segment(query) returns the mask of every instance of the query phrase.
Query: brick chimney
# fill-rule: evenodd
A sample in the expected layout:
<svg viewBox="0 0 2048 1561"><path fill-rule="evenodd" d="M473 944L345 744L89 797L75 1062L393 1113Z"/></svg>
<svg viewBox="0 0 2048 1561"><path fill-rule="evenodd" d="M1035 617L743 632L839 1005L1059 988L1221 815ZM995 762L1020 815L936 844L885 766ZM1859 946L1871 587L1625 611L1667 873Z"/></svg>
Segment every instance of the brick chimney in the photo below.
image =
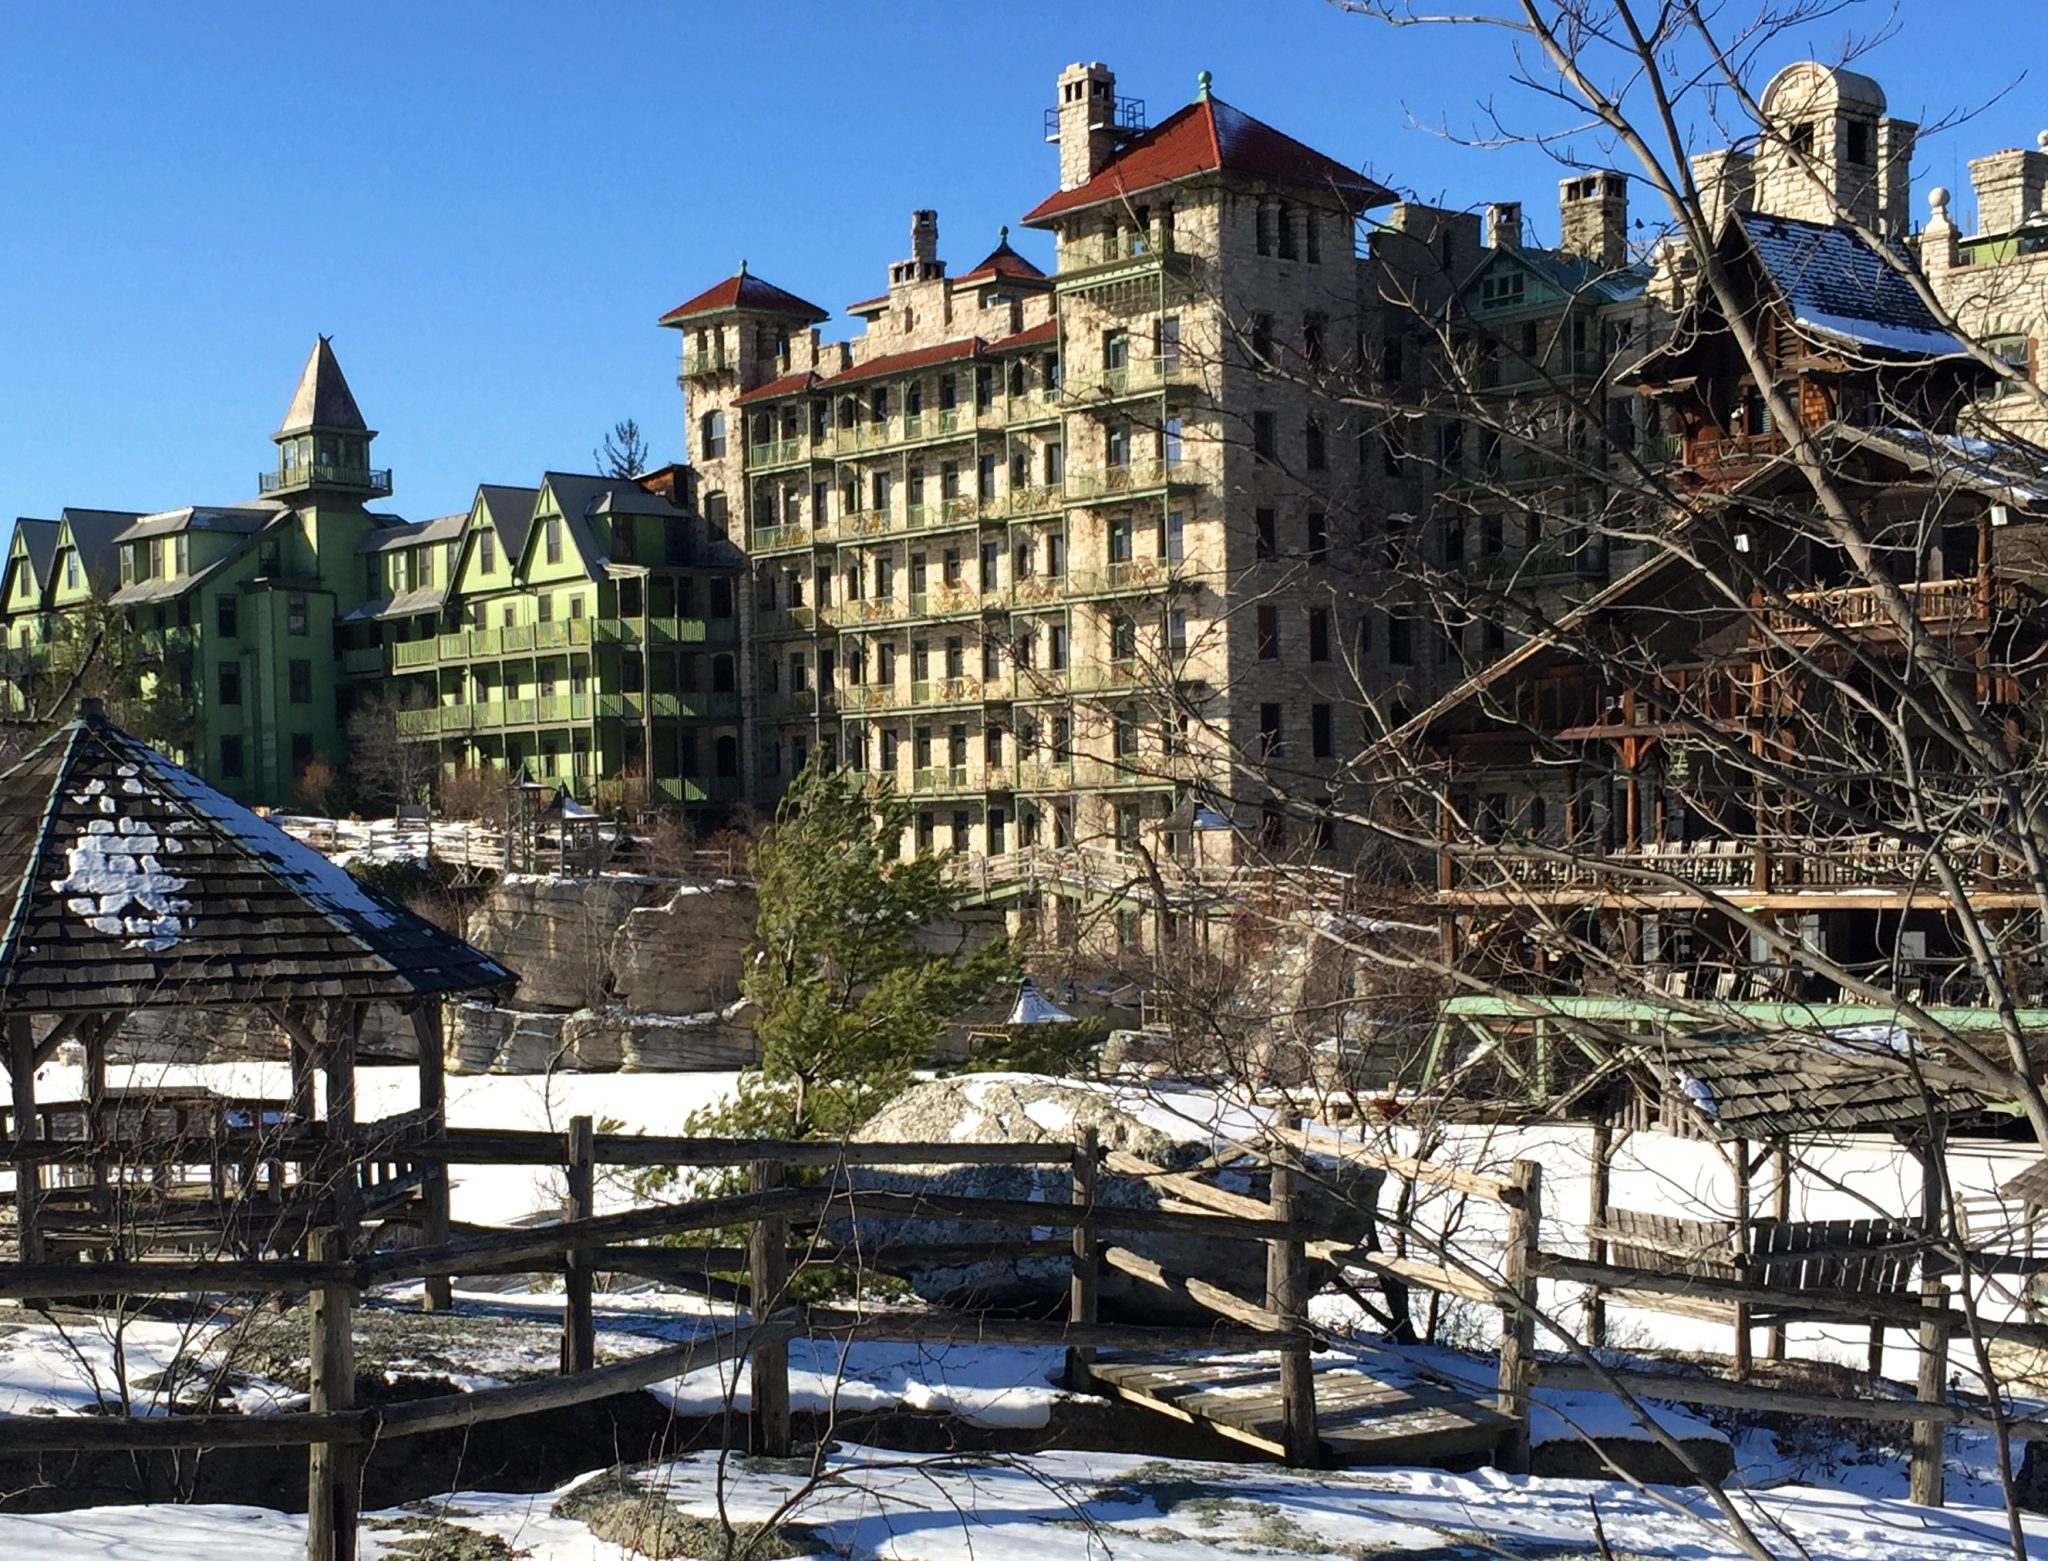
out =
<svg viewBox="0 0 2048 1561"><path fill-rule="evenodd" d="M1115 74L1101 62L1084 64L1076 62L1061 72L1057 86L1057 138L1060 160L1060 189L1076 188L1102 170L1114 152L1116 107Z"/></svg>
<svg viewBox="0 0 2048 1561"><path fill-rule="evenodd" d="M1970 176L1977 204L1977 231L1982 234L2001 234L2013 231L2048 204L2048 131L2039 137L2040 150L2004 150L1969 162Z"/></svg>
<svg viewBox="0 0 2048 1561"><path fill-rule="evenodd" d="M1523 238L1522 209L1519 202L1495 202L1487 208L1487 242L1490 248L1520 248Z"/></svg>
<svg viewBox="0 0 2048 1561"><path fill-rule="evenodd" d="M1627 264L1628 204L1627 177L1619 172L1602 171L1577 175L1560 182L1561 251L1594 263L1608 271L1618 270Z"/></svg>

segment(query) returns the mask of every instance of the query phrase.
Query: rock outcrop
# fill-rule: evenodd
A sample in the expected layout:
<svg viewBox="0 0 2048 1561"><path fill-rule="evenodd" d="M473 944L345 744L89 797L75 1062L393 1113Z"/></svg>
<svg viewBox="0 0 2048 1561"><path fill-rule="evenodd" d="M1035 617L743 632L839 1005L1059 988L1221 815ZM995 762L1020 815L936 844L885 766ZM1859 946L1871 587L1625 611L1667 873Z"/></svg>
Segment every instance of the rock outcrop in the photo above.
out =
<svg viewBox="0 0 2048 1561"><path fill-rule="evenodd" d="M681 1016L637 1014L613 1006L565 1014L465 1004L454 1007L447 1037L449 1069L458 1073L733 1071L758 1063L759 1051L749 1007L735 1003L724 1010Z"/></svg>
<svg viewBox="0 0 2048 1561"><path fill-rule="evenodd" d="M940 1079L917 1086L890 1104L854 1136L864 1142L1073 1143L1084 1128L1093 1125L1105 1150L1125 1150L1166 1169L1185 1170L1212 1155L1216 1139L1204 1127L1132 1095L1036 1075L999 1074ZM919 1295L931 1301L1056 1314L1067 1301L1070 1266L1065 1256L995 1256L974 1262L918 1263L918 1249L1062 1236L1066 1226L1023 1231L957 1220L863 1219L860 1238L885 1252L879 1266L901 1273ZM854 1186L1033 1202L1069 1202L1072 1176L1065 1164L1042 1167L974 1166L921 1169L858 1168L848 1173ZM1262 1241L1119 1231L1104 1238L1156 1263L1169 1274L1198 1277L1257 1303L1264 1299L1266 1251ZM1303 1214L1328 1236L1361 1243L1369 1236L1382 1173L1358 1166L1323 1166ZM1105 1319L1198 1324L1215 1320L1214 1313L1104 1266L1099 1301ZM1156 1185L1112 1174L1099 1183L1099 1201L1110 1207L1155 1208L1163 1201ZM1225 1170L1205 1177L1226 1189L1261 1198L1268 1192L1263 1172Z"/></svg>
<svg viewBox="0 0 2048 1561"><path fill-rule="evenodd" d="M518 1000L522 1008L570 1011L607 1001L613 990L614 937L632 909L666 899L675 889L671 882L623 875L595 877L509 877L499 882L477 910L466 933L470 941L519 974Z"/></svg>
<svg viewBox="0 0 2048 1561"><path fill-rule="evenodd" d="M726 1009L737 999L744 951L752 936L758 903L752 886L726 879L709 885L682 885L659 903L636 906L625 914L611 942L612 989L620 1005L640 1013L694 1015Z"/></svg>

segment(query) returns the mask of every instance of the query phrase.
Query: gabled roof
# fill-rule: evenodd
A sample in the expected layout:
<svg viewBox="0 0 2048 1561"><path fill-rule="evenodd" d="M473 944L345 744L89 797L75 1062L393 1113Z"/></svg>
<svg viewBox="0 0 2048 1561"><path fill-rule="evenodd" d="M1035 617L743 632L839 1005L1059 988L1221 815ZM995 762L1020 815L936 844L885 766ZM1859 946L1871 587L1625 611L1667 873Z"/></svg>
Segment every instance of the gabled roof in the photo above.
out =
<svg viewBox="0 0 2048 1561"><path fill-rule="evenodd" d="M1890 359L1968 356L1965 345L1936 321L1900 266L1917 269L1908 255L1887 259L1847 228L1745 212L1733 219L1802 332Z"/></svg>
<svg viewBox="0 0 2048 1561"><path fill-rule="evenodd" d="M342 999L408 1002L434 994L507 986L516 978L496 961L388 899L97 715L90 713L58 731L0 774L0 1001L14 1011L73 1012Z"/></svg>
<svg viewBox="0 0 2048 1561"><path fill-rule="evenodd" d="M543 493L552 498L569 530L577 552L593 579L610 561L610 550L588 522L599 515L647 516L682 519L687 513L659 494L652 493L631 479L589 474L547 472L543 479ZM544 500L536 503L535 517L538 521ZM531 527L528 534L529 547L533 540Z"/></svg>
<svg viewBox="0 0 2048 1561"><path fill-rule="evenodd" d="M331 348L329 337L319 336L306 363L279 433L290 434L314 430L345 432L369 432Z"/></svg>
<svg viewBox="0 0 2048 1561"><path fill-rule="evenodd" d="M980 282L994 280L1011 280L1023 282L1051 283L1043 272L1009 244L1005 227L996 248L973 268L953 279L955 283Z"/></svg>
<svg viewBox="0 0 2048 1561"><path fill-rule="evenodd" d="M1489 270L1515 265L1535 276L1559 294L1573 298L1585 297L1598 304L1622 303L1642 296L1652 275L1649 264L1638 262L1615 270L1604 267L1597 260L1560 250L1509 245L1497 245L1487 251L1458 290L1467 293Z"/></svg>
<svg viewBox="0 0 2048 1561"><path fill-rule="evenodd" d="M106 589L118 580L118 554L115 540L140 517L134 512L76 509L67 507L60 516L79 554L89 580L96 589Z"/></svg>
<svg viewBox="0 0 2048 1561"><path fill-rule="evenodd" d="M506 485L483 484L478 487L477 496L486 511L508 557L515 560L522 555L540 489Z"/></svg>
<svg viewBox="0 0 2048 1561"><path fill-rule="evenodd" d="M1055 192L1021 219L1028 225L1044 225L1061 214L1129 197L1164 184L1216 173L1322 190L1342 196L1357 209L1390 203L1395 193L1257 119L1206 94L1126 145L1092 178L1072 189Z"/></svg>
<svg viewBox="0 0 2048 1561"><path fill-rule="evenodd" d="M670 310L657 321L660 326L674 326L692 318L743 310L794 317L809 323L819 323L829 319L829 313L804 299L749 273L743 261L737 273Z"/></svg>
<svg viewBox="0 0 2048 1561"><path fill-rule="evenodd" d="M1929 1114L1966 1116L1984 1109L1984 1098L1952 1082L1947 1069L1937 1069L1939 1083L1913 1064L1916 1050L1905 1033L1877 1024L1851 1030L1772 1038L1736 1033L1672 1034L1643 1048L1638 1061L1650 1074L1666 1076L1720 1139L1768 1142L1818 1133L1872 1131L1921 1125Z"/></svg>
<svg viewBox="0 0 2048 1561"><path fill-rule="evenodd" d="M25 553L38 585L46 587L50 582L50 570L53 562L60 531L60 521L28 517L18 517L15 524L15 539Z"/></svg>

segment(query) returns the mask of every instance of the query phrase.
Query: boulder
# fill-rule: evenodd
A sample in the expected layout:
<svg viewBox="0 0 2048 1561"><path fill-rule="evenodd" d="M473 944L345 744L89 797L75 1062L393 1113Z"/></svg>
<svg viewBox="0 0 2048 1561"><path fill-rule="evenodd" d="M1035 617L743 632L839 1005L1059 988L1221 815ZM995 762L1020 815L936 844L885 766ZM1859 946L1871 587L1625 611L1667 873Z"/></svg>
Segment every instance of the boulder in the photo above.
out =
<svg viewBox="0 0 2048 1561"><path fill-rule="evenodd" d="M693 1015L726 1009L737 999L744 952L752 936L758 909L754 888L728 879L709 884L678 886L659 903L636 906L626 912L611 942L612 986L619 1004L643 1013Z"/></svg>
<svg viewBox="0 0 2048 1561"><path fill-rule="evenodd" d="M1168 1169L1186 1170L1212 1155L1216 1139L1204 1128L1141 1100L1075 1082L1032 1075L994 1074L937 1079L902 1094L853 1136L863 1142L1072 1143L1091 1124L1105 1150L1124 1150ZM920 1264L913 1255L919 1248L1062 1236L1066 1226L1026 1231L945 1219L868 1219L860 1222L863 1241L895 1249L881 1260L930 1302L1057 1315L1067 1303L1071 1270L1065 1256L998 1257L966 1263ZM1067 1167L968 1166L927 1168L856 1168L846 1173L853 1186L1032 1202L1068 1202L1072 1174ZM1120 1231L1104 1238L1156 1263L1170 1274L1200 1278L1251 1301L1263 1303L1267 1253L1262 1240ZM1327 1236L1362 1244L1369 1237L1381 1173L1364 1167L1326 1165L1317 1179L1332 1190L1305 1189L1304 1214ZM1104 1266L1098 1300L1103 1319L1195 1325L1216 1321L1216 1313ZM1098 1200L1111 1207L1155 1208L1163 1199L1152 1183L1106 1173L1099 1183ZM1264 1172L1223 1170L1203 1177L1224 1189L1263 1199L1269 1193ZM841 1229L835 1239L851 1240L852 1229Z"/></svg>

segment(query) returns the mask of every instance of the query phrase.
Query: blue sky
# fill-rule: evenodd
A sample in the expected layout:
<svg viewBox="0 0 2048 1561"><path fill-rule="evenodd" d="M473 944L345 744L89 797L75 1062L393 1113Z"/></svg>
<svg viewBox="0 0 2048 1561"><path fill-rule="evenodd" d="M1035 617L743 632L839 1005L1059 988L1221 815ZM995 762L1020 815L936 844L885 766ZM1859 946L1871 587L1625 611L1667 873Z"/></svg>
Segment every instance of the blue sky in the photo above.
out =
<svg viewBox="0 0 2048 1561"><path fill-rule="evenodd" d="M414 519L464 508L477 481L530 481L546 468L578 469L614 419L637 417L660 461L683 453L674 335L653 326L658 314L747 261L754 271L833 309L880 290L886 265L906 252L910 209L939 209L942 255L963 270L1056 181L1040 118L1066 61L1101 58L1158 121L1192 97L1198 70L1213 71L1216 95L1403 189L1461 206L1522 198L1538 236L1554 231L1555 169L1539 151L1461 147L1411 121L1472 129L1482 97L1521 123L1553 125L1552 110L1509 84L1505 39L1486 27L1388 29L1309 0L1050 0L1014 5L777 0L746 5L352 0L343 6L15 4L0 15L0 515L53 514L64 504L149 508L247 498L314 333L329 332L398 484L392 507ZM1861 66L1885 82L1894 114L1927 120L1983 103L2019 73L2000 61L2039 52L2041 0L1902 0L1898 32ZM1923 145L1915 194L1936 181L1965 189L1968 157L2032 141L2048 120L2048 87L2022 80L1973 122ZM1844 21L1774 47L1764 63L1840 50ZM1867 32L1888 14L1871 6L1848 19ZM1979 49L1956 46L1962 15ZM1044 262L1044 238L1017 241Z"/></svg>

